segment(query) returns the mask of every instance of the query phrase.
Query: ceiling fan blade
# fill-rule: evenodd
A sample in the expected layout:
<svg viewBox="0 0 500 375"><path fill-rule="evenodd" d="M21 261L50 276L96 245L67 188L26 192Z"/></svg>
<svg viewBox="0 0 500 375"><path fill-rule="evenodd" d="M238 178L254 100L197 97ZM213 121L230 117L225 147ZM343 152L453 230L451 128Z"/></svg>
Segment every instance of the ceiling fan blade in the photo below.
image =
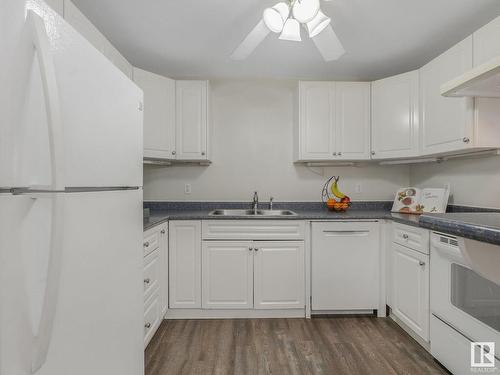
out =
<svg viewBox="0 0 500 375"><path fill-rule="evenodd" d="M345 54L345 50L337 36L334 31L331 25L329 25L319 34L312 39L325 61L331 61L338 60L341 56Z"/></svg>
<svg viewBox="0 0 500 375"><path fill-rule="evenodd" d="M243 60L247 58L263 40L267 37L270 32L269 28L265 24L262 19L252 30L245 38L242 42L236 49L230 57L234 60Z"/></svg>

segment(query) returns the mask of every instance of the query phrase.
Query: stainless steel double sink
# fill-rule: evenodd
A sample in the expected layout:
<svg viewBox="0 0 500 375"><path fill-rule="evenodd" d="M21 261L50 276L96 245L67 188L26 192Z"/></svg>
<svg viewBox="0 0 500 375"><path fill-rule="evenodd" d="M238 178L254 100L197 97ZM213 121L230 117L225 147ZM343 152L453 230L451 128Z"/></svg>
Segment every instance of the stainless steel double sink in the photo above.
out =
<svg viewBox="0 0 500 375"><path fill-rule="evenodd" d="M210 216L223 216L246 217L251 216L255 217L259 217L270 216L274 217L287 216L294 216L298 215L294 212L289 210L265 210L259 209L255 210L251 209L217 209L209 213Z"/></svg>

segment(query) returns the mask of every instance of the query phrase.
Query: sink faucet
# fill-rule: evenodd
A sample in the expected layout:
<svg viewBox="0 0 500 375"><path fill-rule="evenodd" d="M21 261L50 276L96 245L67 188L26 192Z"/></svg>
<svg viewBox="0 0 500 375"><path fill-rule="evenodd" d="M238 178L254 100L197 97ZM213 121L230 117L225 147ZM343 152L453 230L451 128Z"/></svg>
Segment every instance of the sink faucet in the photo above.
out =
<svg viewBox="0 0 500 375"><path fill-rule="evenodd" d="M274 199L271 195L269 202L269 209L272 210L273 210L273 201Z"/></svg>
<svg viewBox="0 0 500 375"><path fill-rule="evenodd" d="M254 193L253 200L253 202L252 207L255 212L257 211L258 207L258 194L256 190Z"/></svg>

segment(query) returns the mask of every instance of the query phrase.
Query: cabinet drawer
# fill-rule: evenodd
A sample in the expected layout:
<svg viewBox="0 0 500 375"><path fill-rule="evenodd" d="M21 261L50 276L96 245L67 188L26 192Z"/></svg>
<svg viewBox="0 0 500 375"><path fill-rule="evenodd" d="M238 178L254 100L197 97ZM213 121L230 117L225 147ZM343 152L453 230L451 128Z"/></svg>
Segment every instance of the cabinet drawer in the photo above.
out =
<svg viewBox="0 0 500 375"><path fill-rule="evenodd" d="M147 301L144 314L144 347L146 347L159 326L161 321L160 316L160 305L159 296L156 291L151 297L149 301Z"/></svg>
<svg viewBox="0 0 500 375"><path fill-rule="evenodd" d="M143 273L144 281L144 296L145 300L150 296L152 292L156 290L159 286L160 264L160 254L159 250L155 250L144 258L144 269Z"/></svg>
<svg viewBox="0 0 500 375"><path fill-rule="evenodd" d="M145 233L143 242L144 256L146 256L152 252L159 248L159 233L157 229L153 231L149 232L149 231Z"/></svg>
<svg viewBox="0 0 500 375"><path fill-rule="evenodd" d="M305 222L298 220L277 221L261 220L208 220L202 222L202 233L203 239L237 239L248 240L252 239L259 240L304 240Z"/></svg>
<svg viewBox="0 0 500 375"><path fill-rule="evenodd" d="M429 231L425 229L418 228L396 223L393 223L393 242L394 242L425 254L429 254Z"/></svg>

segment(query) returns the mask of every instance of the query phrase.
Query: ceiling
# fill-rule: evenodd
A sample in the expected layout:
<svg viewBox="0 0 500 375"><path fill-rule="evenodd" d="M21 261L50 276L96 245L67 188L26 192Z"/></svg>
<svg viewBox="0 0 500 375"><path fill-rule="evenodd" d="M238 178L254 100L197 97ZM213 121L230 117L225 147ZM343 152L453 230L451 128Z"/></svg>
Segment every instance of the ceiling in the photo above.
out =
<svg viewBox="0 0 500 375"><path fill-rule="evenodd" d="M322 1L322 11L332 17L333 26L347 52L339 61L324 62L313 43L303 31L301 43L278 40L275 34L270 35L246 61L233 61L228 57L260 19L263 9L274 4L277 0L72 0L122 53L135 66L174 78L275 78L353 80L373 80L418 68L500 14L500 0L346 0Z"/></svg>

